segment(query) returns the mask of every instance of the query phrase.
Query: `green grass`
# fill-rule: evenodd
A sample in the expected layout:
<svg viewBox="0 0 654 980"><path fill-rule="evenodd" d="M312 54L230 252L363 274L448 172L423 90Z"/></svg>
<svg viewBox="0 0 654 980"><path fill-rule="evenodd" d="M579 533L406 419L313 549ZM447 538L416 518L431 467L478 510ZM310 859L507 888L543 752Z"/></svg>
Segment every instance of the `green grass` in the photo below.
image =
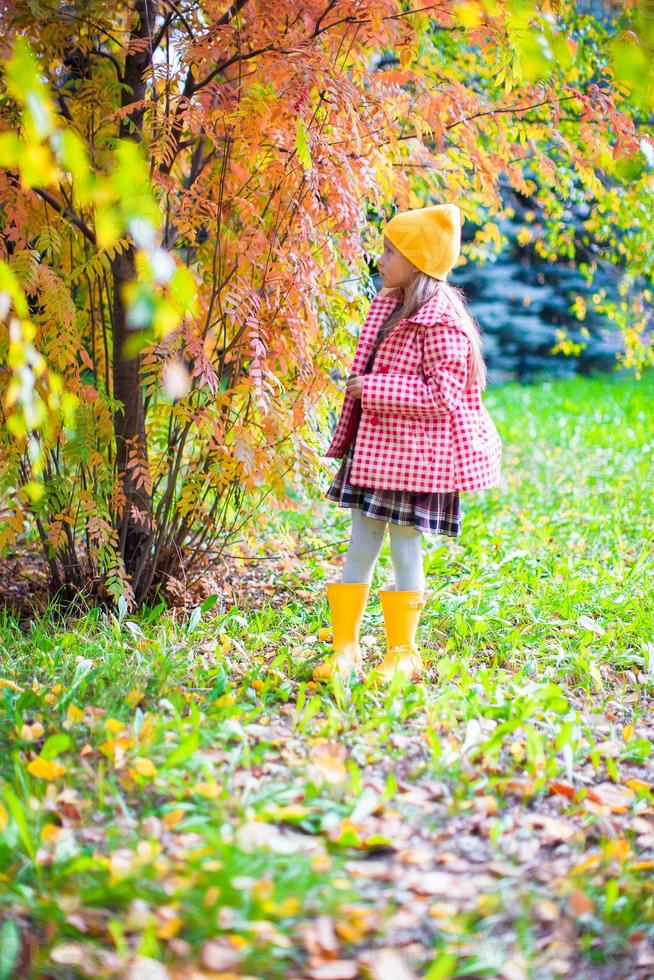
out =
<svg viewBox="0 0 654 980"><path fill-rule="evenodd" d="M654 371L639 381L617 376L501 386L484 397L504 443L503 487L462 497L463 533L459 539L424 538L428 600L418 635L429 670L423 683L379 689L373 682L315 685L311 666L329 650L324 582L336 578L349 533L349 515L321 498L275 519L306 555L273 576L275 608L268 583L254 607L217 612L209 603L185 624L175 623L162 606L140 617L96 613L65 623L52 610L25 628L3 618L0 677L17 685L0 688L0 919L0 976L115 976L139 958L165 961L181 978L197 962L218 972L266 977L309 976L335 959L351 964L342 975L372 975L389 949L400 951L417 975L428 977L645 977L654 936L654 767L652 763L654 666L653 533ZM387 539L378 564L362 632L371 664L385 649L377 587L392 577ZM36 758L48 780L28 770Z"/></svg>

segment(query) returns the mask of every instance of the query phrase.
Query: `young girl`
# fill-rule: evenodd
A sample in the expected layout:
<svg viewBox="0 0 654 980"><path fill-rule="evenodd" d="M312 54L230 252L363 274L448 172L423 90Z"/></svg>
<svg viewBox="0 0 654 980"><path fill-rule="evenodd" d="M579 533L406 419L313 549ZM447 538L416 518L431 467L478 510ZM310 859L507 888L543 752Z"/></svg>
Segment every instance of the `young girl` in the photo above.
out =
<svg viewBox="0 0 654 980"><path fill-rule="evenodd" d="M456 204L443 204L397 213L384 228L384 249L378 265L384 287L372 301L360 335L339 419L325 456L344 458L325 496L352 512L351 537L341 580L326 585L333 630L333 655L314 670L314 679L325 679L335 671L345 674L363 667L358 635L387 522L396 588L385 588L380 592L388 650L379 668L382 678L388 680L397 669L412 680L422 673L422 663L415 639L425 588L422 557L422 532L457 536L461 531L460 491L494 487L500 483L502 445L496 428L480 398L487 383L479 328L469 312L462 291L445 280L460 254L462 216Z"/></svg>

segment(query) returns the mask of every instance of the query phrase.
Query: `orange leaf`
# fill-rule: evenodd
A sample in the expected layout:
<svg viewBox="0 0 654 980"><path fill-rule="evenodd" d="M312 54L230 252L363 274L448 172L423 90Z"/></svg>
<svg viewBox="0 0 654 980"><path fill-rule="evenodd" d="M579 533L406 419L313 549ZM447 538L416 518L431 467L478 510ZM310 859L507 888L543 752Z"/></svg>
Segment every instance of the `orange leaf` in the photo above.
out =
<svg viewBox="0 0 654 980"><path fill-rule="evenodd" d="M607 857L614 859L621 863L623 863L629 855L631 850L628 841L622 838L616 840L612 840L608 842L605 848L605 853Z"/></svg>
<svg viewBox="0 0 654 980"><path fill-rule="evenodd" d="M549 790L550 794L556 794L563 795L571 799L575 796L576 792L575 788L571 784L557 782L549 784Z"/></svg>
<svg viewBox="0 0 654 980"><path fill-rule="evenodd" d="M579 916L592 913L594 908L592 901L582 890L574 890L569 897L568 902L568 906L571 912L575 916Z"/></svg>

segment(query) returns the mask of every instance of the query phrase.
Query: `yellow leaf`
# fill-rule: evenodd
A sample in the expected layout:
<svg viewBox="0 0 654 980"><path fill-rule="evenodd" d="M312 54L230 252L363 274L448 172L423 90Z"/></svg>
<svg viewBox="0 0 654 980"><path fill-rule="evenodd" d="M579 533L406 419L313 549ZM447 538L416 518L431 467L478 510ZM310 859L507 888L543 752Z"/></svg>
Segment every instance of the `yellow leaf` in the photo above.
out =
<svg viewBox="0 0 654 980"><path fill-rule="evenodd" d="M261 903L262 910L266 915L281 916L292 916L297 914L300 908L300 902L298 898L294 896L288 896L280 902L266 900Z"/></svg>
<svg viewBox="0 0 654 980"><path fill-rule="evenodd" d="M205 893L202 903L205 908L209 908L217 903L221 892L220 888L214 886L210 886Z"/></svg>
<svg viewBox="0 0 654 980"><path fill-rule="evenodd" d="M633 739L634 733L634 727L630 724L623 727L622 734L623 740L627 743Z"/></svg>
<svg viewBox="0 0 654 980"><path fill-rule="evenodd" d="M98 747L102 753L116 761L120 758L122 752L133 743L133 739L130 737L123 737L109 740L100 744Z"/></svg>
<svg viewBox="0 0 654 980"><path fill-rule="evenodd" d="M302 804L277 805L273 804L267 811L267 815L272 819L276 821L280 821L298 819L310 813L310 809Z"/></svg>
<svg viewBox="0 0 654 980"><path fill-rule="evenodd" d="M236 703L236 699L232 694L226 693L216 699L214 703L218 706L223 707L228 707L233 705Z"/></svg>
<svg viewBox="0 0 654 980"><path fill-rule="evenodd" d="M607 857L614 859L621 863L624 862L629 855L631 850L628 841L622 839L612 840L608 842L605 848L605 853Z"/></svg>
<svg viewBox="0 0 654 980"><path fill-rule="evenodd" d="M183 923L181 918L177 917L173 917L163 922L157 929L157 937L164 939L168 939L174 937L180 930Z"/></svg>
<svg viewBox="0 0 654 980"><path fill-rule="evenodd" d="M167 829L172 829L180 823L184 816L184 811L178 807L176 810L169 811L164 814L162 819L164 824Z"/></svg>
<svg viewBox="0 0 654 980"><path fill-rule="evenodd" d="M62 832L62 828L54 824L49 823L44 825L41 831L41 839L46 842L51 841L57 841L61 836Z"/></svg>
<svg viewBox="0 0 654 980"><path fill-rule="evenodd" d="M23 693L23 688L11 681L0 677L0 688L3 688L11 690L17 693Z"/></svg>
<svg viewBox="0 0 654 980"><path fill-rule="evenodd" d="M154 723L151 715L147 714L144 718L143 722L139 730L138 737L138 743L145 743L153 733Z"/></svg>
<svg viewBox="0 0 654 980"><path fill-rule="evenodd" d="M626 780L625 785L637 792L637 791L641 789L649 792L653 789L650 783L635 778Z"/></svg>
<svg viewBox="0 0 654 980"><path fill-rule="evenodd" d="M84 715L82 710L74 704L70 704L68 707L66 717L67 722L71 725L80 723L83 719Z"/></svg>
<svg viewBox="0 0 654 980"><path fill-rule="evenodd" d="M220 649L222 653L226 653L232 648L233 644L232 638L228 634L220 633L219 636L219 643Z"/></svg>
<svg viewBox="0 0 654 980"><path fill-rule="evenodd" d="M0 802L0 832L5 828L8 822L8 813L4 807Z"/></svg>
<svg viewBox="0 0 654 980"><path fill-rule="evenodd" d="M221 794L221 789L216 781L210 781L198 784L194 788L194 792L203 797L209 799L217 799Z"/></svg>
<svg viewBox="0 0 654 980"><path fill-rule="evenodd" d="M144 692L137 688L135 688L127 695L126 700L127 704L131 707L136 707L144 697Z"/></svg>
<svg viewBox="0 0 654 980"><path fill-rule="evenodd" d="M39 757L28 764L27 768L28 772L35 777L48 781L53 781L66 772L65 767L54 760L45 760Z"/></svg>
<svg viewBox="0 0 654 980"><path fill-rule="evenodd" d="M108 718L105 722L105 728L113 734L117 734L125 728L125 723L121 720L112 718Z"/></svg>
<svg viewBox="0 0 654 980"><path fill-rule="evenodd" d="M157 771L156 767L150 759L143 757L138 757L134 763L134 768L139 775L151 778L156 775Z"/></svg>
<svg viewBox="0 0 654 980"><path fill-rule="evenodd" d="M570 871L570 875L582 874L591 869L598 867L601 862L601 855L594 853L589 855L580 863L573 867Z"/></svg>
<svg viewBox="0 0 654 980"><path fill-rule="evenodd" d="M603 681L601 675L598 665L595 661L590 661L588 669L590 674L592 678L595 683L596 689L599 692L603 691L604 689Z"/></svg>
<svg viewBox="0 0 654 980"><path fill-rule="evenodd" d="M633 863L629 865L629 870L644 870L654 868L654 860L650 859L642 861Z"/></svg>

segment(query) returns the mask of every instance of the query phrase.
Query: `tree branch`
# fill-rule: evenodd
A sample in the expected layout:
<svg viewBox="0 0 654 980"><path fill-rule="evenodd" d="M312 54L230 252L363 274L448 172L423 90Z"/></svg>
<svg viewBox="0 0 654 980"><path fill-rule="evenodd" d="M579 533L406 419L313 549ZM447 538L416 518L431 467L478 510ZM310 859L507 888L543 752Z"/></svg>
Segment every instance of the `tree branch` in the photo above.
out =
<svg viewBox="0 0 654 980"><path fill-rule="evenodd" d="M118 80L121 82L123 81L122 68L115 56L110 53L99 48L90 49L90 53L105 58L111 62L115 68Z"/></svg>
<svg viewBox="0 0 654 980"><path fill-rule="evenodd" d="M55 210L77 227L92 244L96 245L96 240L95 233L84 223L80 217L56 200L49 192L42 188L36 187L32 190Z"/></svg>

